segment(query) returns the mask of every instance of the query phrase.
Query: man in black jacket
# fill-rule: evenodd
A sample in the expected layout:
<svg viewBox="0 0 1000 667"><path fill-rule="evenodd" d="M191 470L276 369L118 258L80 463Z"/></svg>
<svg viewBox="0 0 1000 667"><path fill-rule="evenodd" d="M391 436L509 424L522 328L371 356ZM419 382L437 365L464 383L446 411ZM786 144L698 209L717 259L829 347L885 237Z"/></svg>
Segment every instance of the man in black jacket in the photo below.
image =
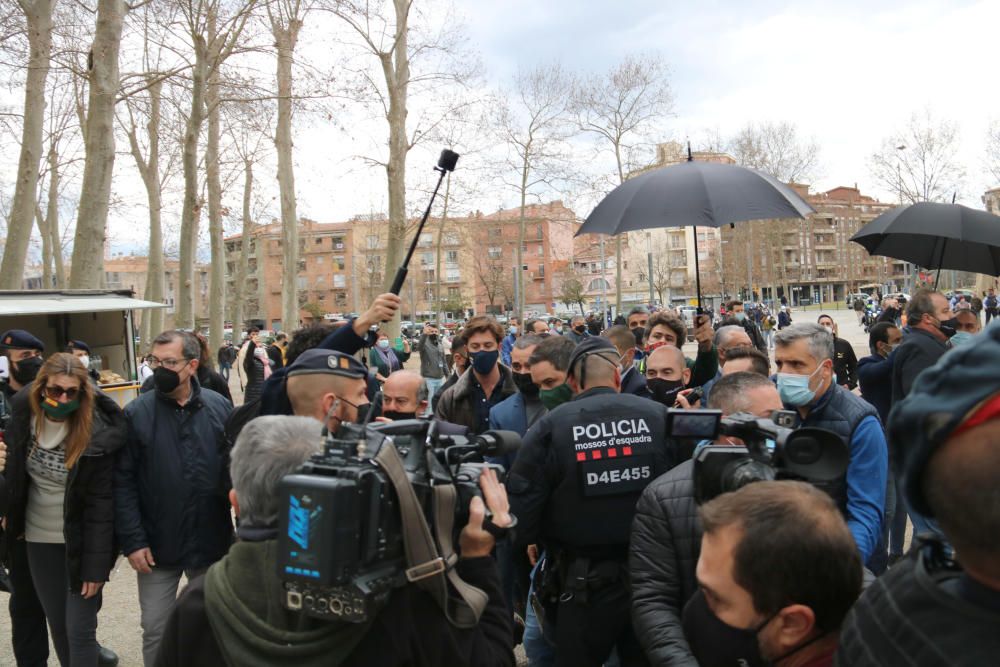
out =
<svg viewBox="0 0 1000 667"><path fill-rule="evenodd" d="M196 377L201 346L196 338L188 332L166 331L153 340L151 354L156 390L142 394L125 407L129 438L118 456L114 487L116 537L138 577L144 660L147 667L153 664L164 626L174 604L181 575L195 576L224 555L232 542L233 527L226 495L229 491L228 446L223 427L231 410L230 404L216 392L202 391Z"/></svg>
<svg viewBox="0 0 1000 667"><path fill-rule="evenodd" d="M275 337L272 343L267 347L266 351L268 358L271 363L272 372L285 366L285 350L288 344L288 335L284 332L278 332Z"/></svg>
<svg viewBox="0 0 1000 667"><path fill-rule="evenodd" d="M863 593L844 623L836 664L857 667L892 665L971 667L996 664L1000 649L1000 540L1000 419L1000 330L995 325L978 337L975 345L963 346L945 356L923 374L908 396L893 408L888 429L893 456L901 473L901 488L908 505L925 517L934 517L957 554L958 563L949 557L940 539L926 539Z"/></svg>
<svg viewBox="0 0 1000 667"><path fill-rule="evenodd" d="M621 383L621 393L641 395L646 395L646 380L634 365L634 361L636 350L636 339L632 331L624 325L616 325L601 334L612 342L618 352L623 373Z"/></svg>
<svg viewBox="0 0 1000 667"><path fill-rule="evenodd" d="M685 605L698 588L695 573L701 542L701 530L694 498L693 461L689 459L653 481L644 491L638 503L632 526L629 561L632 590L632 621L637 636L651 664L658 667L673 666L697 667L681 628L681 614ZM709 408L722 410L724 415L747 412L766 418L774 411L783 409L775 385L767 378L754 373L741 372L722 376L712 390ZM715 444L740 444L724 435Z"/></svg>
<svg viewBox="0 0 1000 667"><path fill-rule="evenodd" d="M853 390L858 385L857 376L858 361L852 345L837 335L838 327L831 316L824 314L818 318L817 323L827 329L833 337L834 343L834 368L837 384L849 390Z"/></svg>
<svg viewBox="0 0 1000 667"><path fill-rule="evenodd" d="M462 556L454 567L465 582L484 591L489 601L477 625L466 630L451 626L433 598L413 583L396 589L368 625L315 619L285 608L285 589L276 575L279 482L320 449L320 422L300 417L261 417L246 425L232 451L233 488L229 497L240 519L239 540L222 560L210 567L206 575L193 580L180 597L168 623L156 663L158 667L191 667L224 665L296 666L307 667L476 665L488 667L514 665L510 625L491 552L496 540L483 529L484 501L478 498L472 499L469 521L458 538ZM479 480L495 526L510 525L506 494L492 473Z"/></svg>
<svg viewBox="0 0 1000 667"><path fill-rule="evenodd" d="M585 667L602 665L614 648L623 667L645 664L628 616L630 604L626 567L630 527L636 501L650 480L670 469L676 461L676 450L664 438L667 414L665 407L634 395L620 394L621 375L617 350L606 338L592 337L577 346L568 364L567 383L576 396L543 416L527 434L507 481L514 513L520 519L514 548L540 543L545 547L548 563L558 582L538 586L546 611L546 623L553 626L557 666Z"/></svg>

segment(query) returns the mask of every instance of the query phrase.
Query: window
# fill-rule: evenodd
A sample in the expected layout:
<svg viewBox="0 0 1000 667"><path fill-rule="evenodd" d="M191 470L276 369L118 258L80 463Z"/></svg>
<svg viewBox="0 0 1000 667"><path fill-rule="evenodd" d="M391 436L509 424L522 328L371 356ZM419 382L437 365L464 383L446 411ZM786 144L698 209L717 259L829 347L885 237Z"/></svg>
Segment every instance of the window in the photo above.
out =
<svg viewBox="0 0 1000 667"><path fill-rule="evenodd" d="M344 249L343 239L342 237L332 237L332 245L334 249Z"/></svg>
<svg viewBox="0 0 1000 667"><path fill-rule="evenodd" d="M545 275L545 266L543 265L538 265L538 269L537 276L540 277L544 277Z"/></svg>
<svg viewBox="0 0 1000 667"><path fill-rule="evenodd" d="M446 252L446 262L450 264L457 263L458 261L458 251L454 250L450 250Z"/></svg>
<svg viewBox="0 0 1000 667"><path fill-rule="evenodd" d="M454 231L449 231L444 233L444 243L447 245L456 245L460 244L460 238L458 233Z"/></svg>
<svg viewBox="0 0 1000 667"><path fill-rule="evenodd" d="M607 280L602 278L598 278L591 281L588 287L588 291L596 291L604 289L610 289L610 285Z"/></svg>
<svg viewBox="0 0 1000 667"><path fill-rule="evenodd" d="M322 245L323 238L321 237L316 237L314 240L315 245Z"/></svg>
<svg viewBox="0 0 1000 667"><path fill-rule="evenodd" d="M431 233L421 233L419 239L418 245L421 247L429 247L433 241L433 237Z"/></svg>
<svg viewBox="0 0 1000 667"><path fill-rule="evenodd" d="M379 248L380 244L378 235L368 235L366 238L366 249L375 249Z"/></svg>
<svg viewBox="0 0 1000 667"><path fill-rule="evenodd" d="M422 252L421 255L421 264L425 266L431 266L434 262L434 253L430 252Z"/></svg>
<svg viewBox="0 0 1000 667"><path fill-rule="evenodd" d="M540 223L536 227L536 237L539 241L543 239L543 227Z"/></svg>
<svg viewBox="0 0 1000 667"><path fill-rule="evenodd" d="M334 274L333 277L333 288L346 288L346 276L342 274Z"/></svg>
<svg viewBox="0 0 1000 667"><path fill-rule="evenodd" d="M461 295L459 287L453 287L448 287L448 290L447 294L449 298L460 298Z"/></svg>
<svg viewBox="0 0 1000 667"><path fill-rule="evenodd" d="M538 256L543 256L544 252L544 248L543 244L539 244L537 247L537 252Z"/></svg>
<svg viewBox="0 0 1000 667"><path fill-rule="evenodd" d="M491 259L501 259L502 255L502 248L498 246L490 246L488 249L488 257Z"/></svg>
<svg viewBox="0 0 1000 667"><path fill-rule="evenodd" d="M457 268L447 268L446 271L446 282L456 282L460 281L460 270Z"/></svg>
<svg viewBox="0 0 1000 667"><path fill-rule="evenodd" d="M331 258L336 265L338 270L345 270L345 259L343 255L338 255Z"/></svg>
<svg viewBox="0 0 1000 667"><path fill-rule="evenodd" d="M322 255L319 255L315 257L315 263L318 265L322 265L324 259Z"/></svg>
<svg viewBox="0 0 1000 667"><path fill-rule="evenodd" d="M323 292L318 292L316 296L317 301L321 302L325 300L326 294Z"/></svg>
<svg viewBox="0 0 1000 667"><path fill-rule="evenodd" d="M315 283L316 286L322 286L325 282L325 276L321 274L316 276Z"/></svg>
<svg viewBox="0 0 1000 667"><path fill-rule="evenodd" d="M298 276L297 281L297 286L299 290L305 289L307 285L307 278L304 276Z"/></svg>

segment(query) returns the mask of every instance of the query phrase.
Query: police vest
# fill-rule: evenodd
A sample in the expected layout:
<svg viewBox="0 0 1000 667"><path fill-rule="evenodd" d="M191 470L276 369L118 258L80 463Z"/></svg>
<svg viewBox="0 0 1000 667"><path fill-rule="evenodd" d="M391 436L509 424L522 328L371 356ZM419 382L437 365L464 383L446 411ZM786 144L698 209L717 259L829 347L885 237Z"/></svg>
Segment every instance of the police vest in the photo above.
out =
<svg viewBox="0 0 1000 667"><path fill-rule="evenodd" d="M547 504L542 535L556 547L562 547L582 555L588 555L588 547L621 547L622 555L628 543L636 504L644 488L654 479L676 464L676 456L666 438L666 409L658 403L631 394L620 394L609 388L598 388L587 391L550 413L547 418L551 425L549 471L553 492Z"/></svg>
<svg viewBox="0 0 1000 667"><path fill-rule="evenodd" d="M879 419L877 411L871 404L857 397L839 385L832 385L823 397L818 407L810 411L800 425L831 430L842 438L850 451L850 444L854 432L862 421L869 416ZM845 517L847 512L847 484L846 473L829 482L813 484L831 496Z"/></svg>

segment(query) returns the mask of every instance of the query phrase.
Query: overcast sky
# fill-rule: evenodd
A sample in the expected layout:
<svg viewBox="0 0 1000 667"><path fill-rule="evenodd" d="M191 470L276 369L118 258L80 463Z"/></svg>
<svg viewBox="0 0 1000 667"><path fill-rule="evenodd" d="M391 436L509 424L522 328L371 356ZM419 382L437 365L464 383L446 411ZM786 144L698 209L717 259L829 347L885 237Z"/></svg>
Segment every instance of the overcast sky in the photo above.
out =
<svg viewBox="0 0 1000 667"><path fill-rule="evenodd" d="M840 0L836 2L745 0L678 2L643 0L453 0L457 13L464 19L471 47L482 59L486 87L508 83L518 69L556 61L581 74L605 71L630 52L660 52L670 65L677 114L663 129L661 140L691 140L694 147L709 133L727 137L751 121L790 121L820 145L820 169L813 190L858 184L863 192L891 201L892 193L880 191L868 172L867 157L914 112L925 109L959 124L961 145L959 155L969 174L959 200L978 207L982 191L993 185L984 174L982 144L989 121L1000 116L1000 86L997 82L997 32L1000 28L1000 1L929 0L924 2ZM299 215L325 221L344 220L359 212L386 211L385 173L353 157L384 145L385 121L365 122L346 114L332 121L296 117L295 157ZM129 157L120 153L116 166L115 191L124 203L113 215L109 228L116 249L129 251L145 247L145 198ZM299 57L335 59L325 32L307 21ZM438 145L411 153L408 172L430 176ZM516 194L495 187L476 203L485 211L516 204ZM257 171L266 200L277 193L272 165ZM17 147L2 149L6 184L12 186ZM425 195L411 191L409 209L422 210ZM240 196L238 187L226 195L226 203L238 211ZM20 105L21 91L8 91L3 98ZM166 210L168 224L178 211Z"/></svg>

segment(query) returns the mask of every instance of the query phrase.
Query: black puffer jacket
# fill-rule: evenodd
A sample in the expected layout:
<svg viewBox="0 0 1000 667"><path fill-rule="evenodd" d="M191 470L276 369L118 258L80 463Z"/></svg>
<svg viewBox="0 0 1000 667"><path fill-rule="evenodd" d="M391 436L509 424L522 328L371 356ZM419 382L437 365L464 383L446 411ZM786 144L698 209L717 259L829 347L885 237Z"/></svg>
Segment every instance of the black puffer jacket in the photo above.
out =
<svg viewBox="0 0 1000 667"><path fill-rule="evenodd" d="M123 413L113 399L97 390L91 443L68 474L64 502L64 535L70 584L73 590L79 590L84 582L106 582L117 553L114 532L113 479L116 452L124 446L127 430ZM5 546L8 551L13 539L23 539L30 479L27 469L27 457L32 445L31 423L33 419L27 390L21 390L12 401L12 418L7 431L8 460L5 473L9 502Z"/></svg>
<svg viewBox="0 0 1000 667"><path fill-rule="evenodd" d="M684 606L697 589L695 570L700 551L701 527L694 498L693 461L687 460L649 484L638 502L632 526L629 561L633 600L632 609L633 629L653 667L673 666L698 667L685 638L681 623L681 616Z"/></svg>
<svg viewBox="0 0 1000 667"><path fill-rule="evenodd" d="M232 407L223 397L213 391L204 391L192 377L192 395L184 406L157 391L143 393L124 408L129 430L127 443L117 457L114 489L116 534L126 555L142 548L150 548L157 567L192 569L209 566L225 554L234 538L228 495L231 486L229 475L229 446L223 429Z"/></svg>

